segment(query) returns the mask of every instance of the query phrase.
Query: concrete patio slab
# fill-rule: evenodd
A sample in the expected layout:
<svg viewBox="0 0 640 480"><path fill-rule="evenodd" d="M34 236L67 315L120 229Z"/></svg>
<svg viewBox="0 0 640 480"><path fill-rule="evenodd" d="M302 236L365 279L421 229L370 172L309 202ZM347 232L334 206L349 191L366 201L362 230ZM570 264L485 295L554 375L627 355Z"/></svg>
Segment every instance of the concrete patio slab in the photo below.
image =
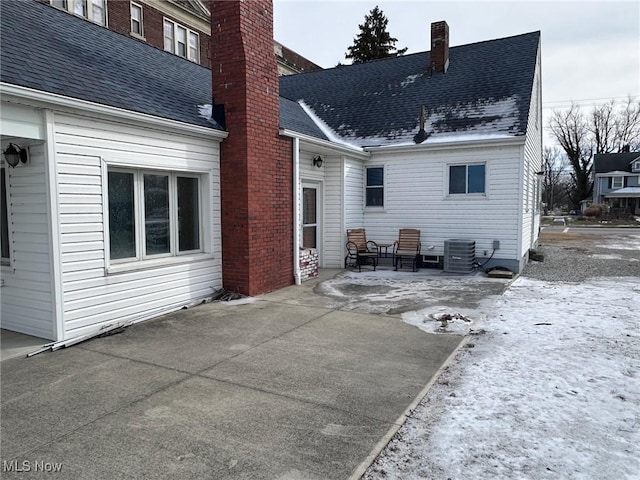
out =
<svg viewBox="0 0 640 480"><path fill-rule="evenodd" d="M221 478L339 479L348 477L368 459L376 446L399 426L408 407L413 404L464 337L428 334L394 316L348 311L328 307L333 300L316 293L323 280L319 280L245 301L202 305L130 327L122 333L95 339L70 348L31 357L6 360L1 366L2 461L17 467L22 461L60 463L63 468L56 478ZM19 478L28 478L36 472L21 472ZM19 472L2 472L7 478Z"/></svg>

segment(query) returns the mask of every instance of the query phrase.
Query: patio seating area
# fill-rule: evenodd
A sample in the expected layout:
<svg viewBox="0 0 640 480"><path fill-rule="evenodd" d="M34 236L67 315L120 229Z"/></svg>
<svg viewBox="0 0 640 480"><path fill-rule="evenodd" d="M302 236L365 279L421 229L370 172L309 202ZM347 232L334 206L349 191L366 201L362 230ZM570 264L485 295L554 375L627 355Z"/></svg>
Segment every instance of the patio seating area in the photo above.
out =
<svg viewBox="0 0 640 480"><path fill-rule="evenodd" d="M399 229L398 240L392 243L380 243L367 239L365 228L347 229L346 253L344 264L345 268L357 268L360 273L363 265L371 266L374 272L381 263L389 259L394 270L402 269L407 265L411 267L412 272L416 272L419 266L421 249L420 230L411 228L405 228ZM391 253L388 251L392 247Z"/></svg>

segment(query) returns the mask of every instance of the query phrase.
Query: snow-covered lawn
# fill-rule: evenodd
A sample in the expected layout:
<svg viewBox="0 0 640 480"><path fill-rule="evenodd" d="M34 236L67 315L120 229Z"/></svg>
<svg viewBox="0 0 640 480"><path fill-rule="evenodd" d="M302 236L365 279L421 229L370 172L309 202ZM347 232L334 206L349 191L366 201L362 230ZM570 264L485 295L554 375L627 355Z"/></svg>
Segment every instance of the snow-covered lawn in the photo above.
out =
<svg viewBox="0 0 640 480"><path fill-rule="evenodd" d="M370 479L640 479L640 277L595 279L578 284L541 281L522 277L516 280L493 306L492 313L477 319L438 307L404 314L403 319L429 332L445 330L454 333L472 333L469 341L363 478Z"/></svg>

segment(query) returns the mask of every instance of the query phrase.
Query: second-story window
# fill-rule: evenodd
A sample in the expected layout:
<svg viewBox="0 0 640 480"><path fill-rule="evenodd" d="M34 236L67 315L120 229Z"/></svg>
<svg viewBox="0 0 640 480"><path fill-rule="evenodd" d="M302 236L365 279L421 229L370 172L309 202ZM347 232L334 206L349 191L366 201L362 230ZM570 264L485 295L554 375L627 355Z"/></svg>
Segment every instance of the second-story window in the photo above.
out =
<svg viewBox="0 0 640 480"><path fill-rule="evenodd" d="M62 9L101 25L106 25L106 0L51 0L51 5L58 8Z"/></svg>
<svg viewBox="0 0 640 480"><path fill-rule="evenodd" d="M132 33L142 37L143 35L143 10L141 6L132 2L131 5L131 31Z"/></svg>
<svg viewBox="0 0 640 480"><path fill-rule="evenodd" d="M181 57L186 58L194 62L199 63L199 36L196 32L192 31L185 27L165 18L164 23L164 49Z"/></svg>

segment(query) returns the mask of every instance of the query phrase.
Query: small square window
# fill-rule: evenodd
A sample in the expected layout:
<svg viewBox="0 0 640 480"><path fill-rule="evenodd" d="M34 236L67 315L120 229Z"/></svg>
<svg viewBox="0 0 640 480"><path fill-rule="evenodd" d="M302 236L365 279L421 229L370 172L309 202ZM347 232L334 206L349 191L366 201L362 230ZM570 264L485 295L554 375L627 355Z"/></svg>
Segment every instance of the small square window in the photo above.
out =
<svg viewBox="0 0 640 480"><path fill-rule="evenodd" d="M485 194L486 168L486 164L472 164L470 165L451 165L449 168L449 194Z"/></svg>
<svg viewBox="0 0 640 480"><path fill-rule="evenodd" d="M617 189L622 188L624 182L623 177L619 176L617 177L612 177L612 187L610 188Z"/></svg>

